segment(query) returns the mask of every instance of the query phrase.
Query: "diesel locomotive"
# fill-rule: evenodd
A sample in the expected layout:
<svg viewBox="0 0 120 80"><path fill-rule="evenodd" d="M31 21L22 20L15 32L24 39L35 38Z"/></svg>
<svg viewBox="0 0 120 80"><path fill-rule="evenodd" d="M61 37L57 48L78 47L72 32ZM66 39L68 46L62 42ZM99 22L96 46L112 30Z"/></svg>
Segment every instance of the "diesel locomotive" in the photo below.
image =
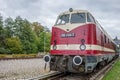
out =
<svg viewBox="0 0 120 80"><path fill-rule="evenodd" d="M114 58L118 55L118 47L113 40L108 34L101 26L98 22L92 15L91 13L85 10L73 10L71 7L69 10L64 12L59 15L54 26L53 25L52 29L51 46L50 55L45 55L44 58L45 62L48 62L50 65L50 70L57 71L65 72L80 73L90 73L96 69L104 66L110 62Z"/></svg>

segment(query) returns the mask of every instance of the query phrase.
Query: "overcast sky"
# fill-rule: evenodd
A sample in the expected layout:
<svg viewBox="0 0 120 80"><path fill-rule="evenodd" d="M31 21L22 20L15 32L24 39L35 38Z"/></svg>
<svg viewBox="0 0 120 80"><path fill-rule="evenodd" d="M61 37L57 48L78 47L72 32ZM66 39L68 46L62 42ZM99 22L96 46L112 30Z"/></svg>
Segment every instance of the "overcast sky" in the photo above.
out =
<svg viewBox="0 0 120 80"><path fill-rule="evenodd" d="M50 28L51 29L54 24L56 20L56 18L59 14L60 13L69 9L70 8L77 9L88 10L98 21L102 26L108 33L113 39L115 36L119 36L117 37L120 38L120 0L0 0L0 11L1 15L5 18L10 17L15 18L16 16L20 16L27 19L31 22L35 22L36 21L40 23L44 26L46 26Z"/></svg>

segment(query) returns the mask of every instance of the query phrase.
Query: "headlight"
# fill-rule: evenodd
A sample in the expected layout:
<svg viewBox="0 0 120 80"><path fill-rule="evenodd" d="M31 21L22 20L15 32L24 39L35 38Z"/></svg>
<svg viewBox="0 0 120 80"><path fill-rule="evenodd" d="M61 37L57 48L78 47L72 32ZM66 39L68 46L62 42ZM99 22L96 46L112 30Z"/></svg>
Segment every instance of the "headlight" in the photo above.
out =
<svg viewBox="0 0 120 80"><path fill-rule="evenodd" d="M82 62L82 58L79 56L75 56L73 59L73 63L76 65L80 65Z"/></svg>
<svg viewBox="0 0 120 80"><path fill-rule="evenodd" d="M85 50L86 48L87 47L83 44L81 44L80 47L81 50Z"/></svg>
<svg viewBox="0 0 120 80"><path fill-rule="evenodd" d="M57 48L57 46L55 45L53 45L53 50L56 50Z"/></svg>

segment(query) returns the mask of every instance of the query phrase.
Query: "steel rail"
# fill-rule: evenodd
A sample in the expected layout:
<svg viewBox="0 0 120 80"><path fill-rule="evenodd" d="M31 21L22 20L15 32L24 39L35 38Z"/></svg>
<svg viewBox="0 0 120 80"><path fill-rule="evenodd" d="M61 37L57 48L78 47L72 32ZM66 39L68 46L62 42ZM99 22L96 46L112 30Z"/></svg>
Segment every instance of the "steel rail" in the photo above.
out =
<svg viewBox="0 0 120 80"><path fill-rule="evenodd" d="M24 80L42 80L46 79L46 80L51 77L56 76L62 74L62 72L53 72L49 73L42 75L38 77L30 78Z"/></svg>

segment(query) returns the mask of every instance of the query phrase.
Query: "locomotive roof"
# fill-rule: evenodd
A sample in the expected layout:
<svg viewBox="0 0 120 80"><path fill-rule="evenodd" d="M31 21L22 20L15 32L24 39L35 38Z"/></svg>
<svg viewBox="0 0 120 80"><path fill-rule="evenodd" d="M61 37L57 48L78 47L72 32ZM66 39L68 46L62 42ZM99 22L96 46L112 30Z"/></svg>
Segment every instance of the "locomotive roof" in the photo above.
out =
<svg viewBox="0 0 120 80"><path fill-rule="evenodd" d="M90 13L86 10L73 10L71 11L65 11L60 14L60 15L73 13Z"/></svg>

